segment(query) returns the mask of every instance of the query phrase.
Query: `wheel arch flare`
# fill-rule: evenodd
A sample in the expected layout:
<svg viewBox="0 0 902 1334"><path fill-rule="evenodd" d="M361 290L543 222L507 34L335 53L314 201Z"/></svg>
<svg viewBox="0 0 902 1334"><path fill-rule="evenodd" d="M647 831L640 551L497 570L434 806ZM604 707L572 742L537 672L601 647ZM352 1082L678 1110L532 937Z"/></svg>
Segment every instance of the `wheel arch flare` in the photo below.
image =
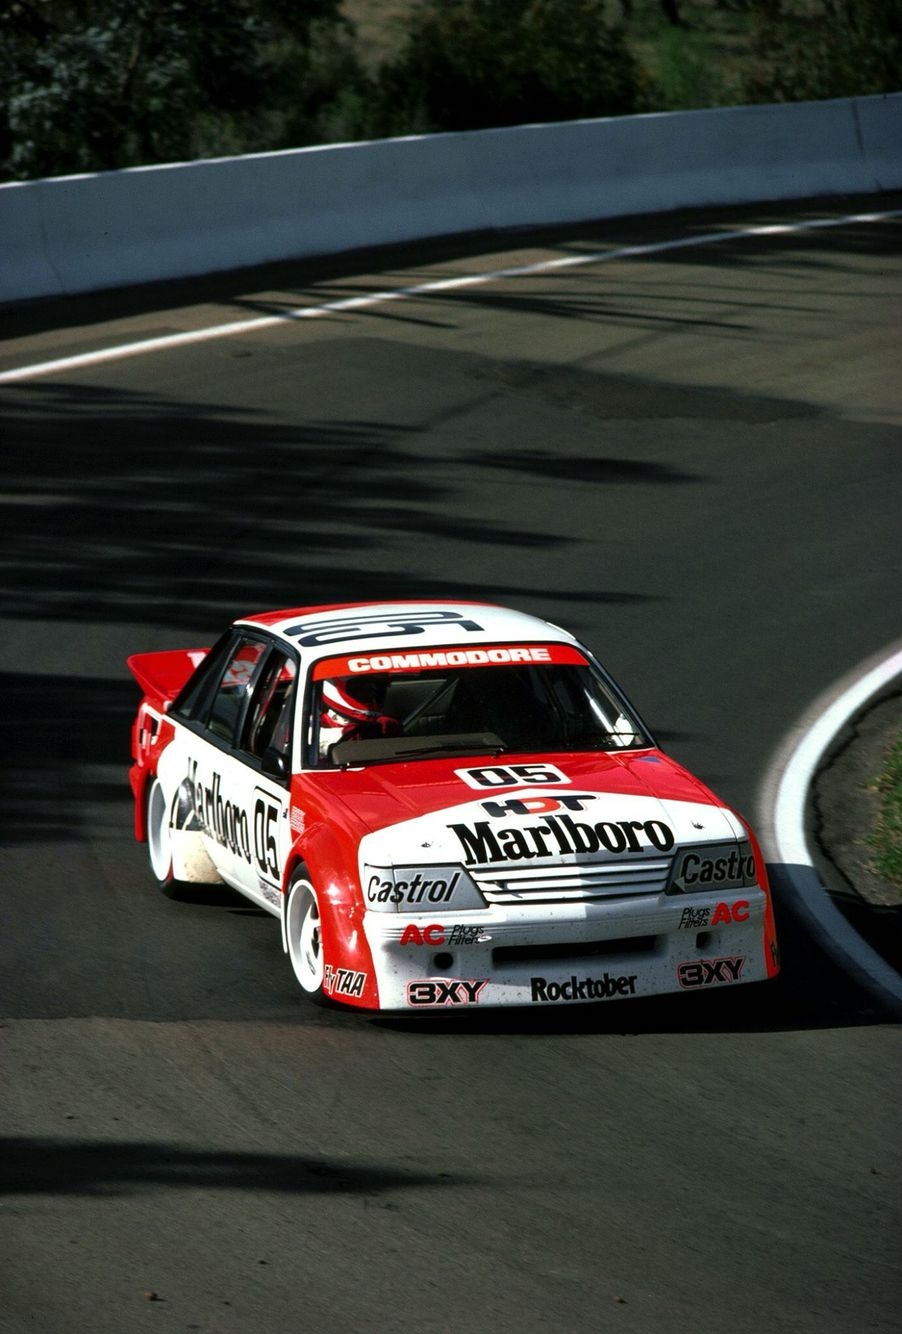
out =
<svg viewBox="0 0 902 1334"><path fill-rule="evenodd" d="M282 949L289 956L289 898L292 888L301 880L307 881L314 890L319 904L324 964L323 995L349 1005L370 1009L379 1009L379 991L371 949L363 928L363 913L360 905L356 866L341 855L341 843L330 828L323 824L307 832L296 844L287 860L283 888L281 921Z"/></svg>

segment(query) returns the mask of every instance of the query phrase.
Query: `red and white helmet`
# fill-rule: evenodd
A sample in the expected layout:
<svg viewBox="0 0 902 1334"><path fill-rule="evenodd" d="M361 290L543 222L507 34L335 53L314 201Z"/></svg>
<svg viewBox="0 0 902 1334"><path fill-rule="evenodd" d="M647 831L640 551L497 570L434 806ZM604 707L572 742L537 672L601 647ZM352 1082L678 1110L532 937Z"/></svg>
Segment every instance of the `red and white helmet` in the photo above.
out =
<svg viewBox="0 0 902 1334"><path fill-rule="evenodd" d="M398 721L383 714L382 709L389 679L382 677L328 679L322 684L319 738L320 758L328 758L332 745L344 739L375 736L387 736L399 734Z"/></svg>
<svg viewBox="0 0 902 1334"><path fill-rule="evenodd" d="M378 721L382 715L382 704L387 683L381 678L368 677L359 679L327 679L322 686L323 725L332 727Z"/></svg>

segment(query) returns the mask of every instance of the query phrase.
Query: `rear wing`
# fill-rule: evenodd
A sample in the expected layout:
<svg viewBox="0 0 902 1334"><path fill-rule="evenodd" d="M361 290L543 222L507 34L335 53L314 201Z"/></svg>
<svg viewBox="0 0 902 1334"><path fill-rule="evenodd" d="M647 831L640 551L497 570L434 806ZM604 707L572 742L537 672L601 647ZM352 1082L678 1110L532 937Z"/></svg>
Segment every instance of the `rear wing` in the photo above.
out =
<svg viewBox="0 0 902 1334"><path fill-rule="evenodd" d="M208 648L182 649L139 654L130 656L126 664L145 694L161 704L171 702L209 652Z"/></svg>

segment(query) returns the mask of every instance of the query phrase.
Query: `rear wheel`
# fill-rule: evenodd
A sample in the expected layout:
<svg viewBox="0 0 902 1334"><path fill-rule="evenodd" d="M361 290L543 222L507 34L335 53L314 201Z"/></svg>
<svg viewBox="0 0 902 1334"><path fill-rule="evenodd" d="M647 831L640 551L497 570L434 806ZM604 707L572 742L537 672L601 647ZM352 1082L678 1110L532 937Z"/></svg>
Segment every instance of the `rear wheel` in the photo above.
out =
<svg viewBox="0 0 902 1334"><path fill-rule="evenodd" d="M325 968L319 901L314 887L301 872L294 876L288 891L286 910L286 937L289 956L296 979L304 992L313 1002L323 1002L323 984Z"/></svg>
<svg viewBox="0 0 902 1334"><path fill-rule="evenodd" d="M154 778L151 784L147 800L147 836L148 854L151 870L162 892L172 898L178 898L184 886L173 878L172 847L170 813L163 788L158 779Z"/></svg>

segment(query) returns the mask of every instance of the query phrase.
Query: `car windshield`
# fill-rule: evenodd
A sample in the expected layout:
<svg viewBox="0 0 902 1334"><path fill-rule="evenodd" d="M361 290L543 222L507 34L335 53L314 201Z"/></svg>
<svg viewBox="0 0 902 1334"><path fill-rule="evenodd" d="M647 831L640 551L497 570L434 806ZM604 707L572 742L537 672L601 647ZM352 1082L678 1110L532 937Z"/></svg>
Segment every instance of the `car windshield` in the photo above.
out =
<svg viewBox="0 0 902 1334"><path fill-rule="evenodd" d="M309 754L315 767L337 767L447 756L510 752L540 753L615 750L650 746L651 739L611 684L591 664L514 664L495 666L377 673L365 677L338 676L316 681L308 737Z"/></svg>

